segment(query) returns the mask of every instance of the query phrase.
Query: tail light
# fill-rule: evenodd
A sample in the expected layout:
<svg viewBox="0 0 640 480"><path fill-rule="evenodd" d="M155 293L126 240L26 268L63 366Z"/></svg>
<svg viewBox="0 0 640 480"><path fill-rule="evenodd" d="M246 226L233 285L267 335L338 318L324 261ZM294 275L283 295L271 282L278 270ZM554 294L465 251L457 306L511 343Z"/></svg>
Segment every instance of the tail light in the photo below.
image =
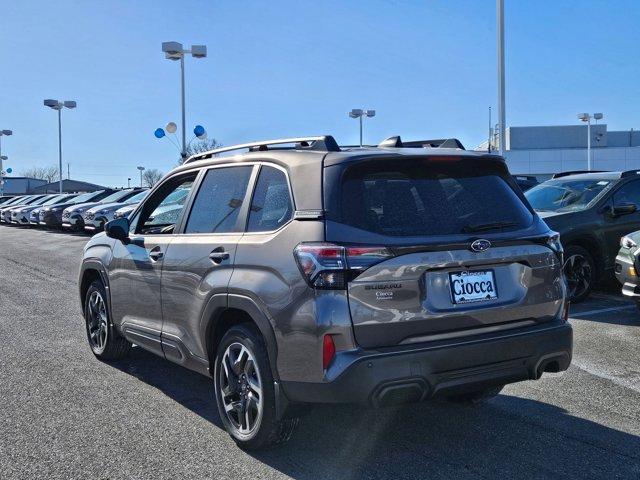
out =
<svg viewBox="0 0 640 480"><path fill-rule="evenodd" d="M334 342L332 336L327 334L323 338L323 369L326 370L335 356L336 350Z"/></svg>
<svg viewBox="0 0 640 480"><path fill-rule="evenodd" d="M344 246L327 243L301 243L294 249L294 255L300 270L309 285L318 289L345 289L348 282L354 279L363 271L374 265L394 256L385 246Z"/></svg>
<svg viewBox="0 0 640 480"><path fill-rule="evenodd" d="M557 232L550 232L548 237L546 238L546 242L547 246L553 250L556 254L559 260L562 265L564 264L563 255L563 248L560 241L560 234Z"/></svg>

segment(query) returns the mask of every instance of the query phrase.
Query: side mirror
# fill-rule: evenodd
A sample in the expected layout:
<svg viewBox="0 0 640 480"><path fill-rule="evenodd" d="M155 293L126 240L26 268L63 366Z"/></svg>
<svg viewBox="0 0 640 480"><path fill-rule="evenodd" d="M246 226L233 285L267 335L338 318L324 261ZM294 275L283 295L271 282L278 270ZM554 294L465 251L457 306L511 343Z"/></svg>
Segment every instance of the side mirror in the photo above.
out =
<svg viewBox="0 0 640 480"><path fill-rule="evenodd" d="M124 242L129 238L130 223L127 217L117 218L106 223L104 228L107 236Z"/></svg>
<svg viewBox="0 0 640 480"><path fill-rule="evenodd" d="M625 204L615 205L613 208L612 214L615 216L620 216L633 213L637 211L637 206L634 204L629 203Z"/></svg>

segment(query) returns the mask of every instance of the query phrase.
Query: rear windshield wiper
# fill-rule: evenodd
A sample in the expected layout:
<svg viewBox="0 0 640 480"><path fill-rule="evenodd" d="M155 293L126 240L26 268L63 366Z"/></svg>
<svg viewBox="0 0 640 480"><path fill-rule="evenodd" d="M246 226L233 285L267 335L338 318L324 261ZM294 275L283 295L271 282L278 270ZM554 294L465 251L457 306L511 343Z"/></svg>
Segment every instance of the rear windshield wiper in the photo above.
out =
<svg viewBox="0 0 640 480"><path fill-rule="evenodd" d="M502 228L507 227L515 226L518 224L515 222L494 222L490 223L474 225L467 225L462 228L462 233L469 233Z"/></svg>

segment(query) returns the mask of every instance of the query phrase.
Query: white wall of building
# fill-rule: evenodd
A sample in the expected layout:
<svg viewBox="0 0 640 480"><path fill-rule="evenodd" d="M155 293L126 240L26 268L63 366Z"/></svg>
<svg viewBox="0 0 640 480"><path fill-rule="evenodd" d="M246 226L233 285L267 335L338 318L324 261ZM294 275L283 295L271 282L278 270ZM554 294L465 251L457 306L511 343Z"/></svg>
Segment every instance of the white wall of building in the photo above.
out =
<svg viewBox="0 0 640 480"><path fill-rule="evenodd" d="M505 157L510 170L513 174L523 174L546 175L563 171L580 170L587 170L587 149L574 148L566 149L539 149L509 150L505 151ZM607 147L605 148L592 148L593 170L604 170L619 171L640 169L640 147Z"/></svg>

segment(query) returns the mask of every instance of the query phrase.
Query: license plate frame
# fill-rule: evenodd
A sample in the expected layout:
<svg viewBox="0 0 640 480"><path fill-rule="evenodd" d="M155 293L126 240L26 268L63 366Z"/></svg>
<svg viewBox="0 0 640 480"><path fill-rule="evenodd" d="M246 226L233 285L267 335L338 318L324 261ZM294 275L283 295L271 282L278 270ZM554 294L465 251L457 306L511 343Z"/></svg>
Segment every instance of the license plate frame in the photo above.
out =
<svg viewBox="0 0 640 480"><path fill-rule="evenodd" d="M451 300L454 305L465 305L483 302L487 302L499 299L497 284L495 277L495 273L493 269L487 269L483 270L466 270L449 272L449 287ZM472 278L470 277L479 277L477 282L485 282L489 279L492 291L482 291L482 285L478 285L478 292L474 291L468 294L465 290L461 293L456 293L455 287L461 285L454 285L454 281ZM463 283L463 285L471 285L476 282ZM488 289L487 284L483 288ZM472 298L464 298L469 296Z"/></svg>

